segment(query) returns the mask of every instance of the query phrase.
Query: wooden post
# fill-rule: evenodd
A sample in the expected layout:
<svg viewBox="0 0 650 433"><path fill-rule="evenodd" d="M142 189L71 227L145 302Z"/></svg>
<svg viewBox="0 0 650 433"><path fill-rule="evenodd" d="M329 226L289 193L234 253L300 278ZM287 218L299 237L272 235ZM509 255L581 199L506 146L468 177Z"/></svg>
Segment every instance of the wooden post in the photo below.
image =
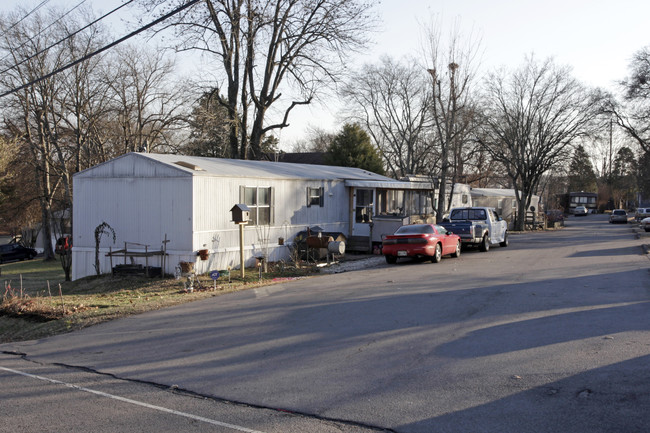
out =
<svg viewBox="0 0 650 433"><path fill-rule="evenodd" d="M149 272L148 257L149 259L148 250L148 245L145 245L145 273L146 277L149 277Z"/></svg>
<svg viewBox="0 0 650 433"><path fill-rule="evenodd" d="M244 224L246 223L239 223L240 245L240 258L241 274L241 278L244 279L245 275L245 271L244 250Z"/></svg>
<svg viewBox="0 0 650 433"><path fill-rule="evenodd" d="M167 235L165 232L165 235L163 243L163 249L162 254L163 252L162 260L161 279L164 278L165 274L166 261L166 255L167 255L166 251L167 243L170 241L167 239Z"/></svg>
<svg viewBox="0 0 650 433"><path fill-rule="evenodd" d="M114 274L113 266L112 253L112 246L109 246L109 258L110 262L111 274Z"/></svg>

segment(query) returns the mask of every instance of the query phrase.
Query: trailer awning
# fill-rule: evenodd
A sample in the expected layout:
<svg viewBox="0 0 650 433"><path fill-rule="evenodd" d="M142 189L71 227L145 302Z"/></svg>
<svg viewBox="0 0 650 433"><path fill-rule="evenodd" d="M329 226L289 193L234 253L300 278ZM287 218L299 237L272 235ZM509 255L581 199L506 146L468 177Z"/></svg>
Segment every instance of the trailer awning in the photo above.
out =
<svg viewBox="0 0 650 433"><path fill-rule="evenodd" d="M388 181L355 180L345 180L345 186L349 187L364 188L394 189L399 190L434 190L433 184L430 182L414 182L396 181L392 182Z"/></svg>

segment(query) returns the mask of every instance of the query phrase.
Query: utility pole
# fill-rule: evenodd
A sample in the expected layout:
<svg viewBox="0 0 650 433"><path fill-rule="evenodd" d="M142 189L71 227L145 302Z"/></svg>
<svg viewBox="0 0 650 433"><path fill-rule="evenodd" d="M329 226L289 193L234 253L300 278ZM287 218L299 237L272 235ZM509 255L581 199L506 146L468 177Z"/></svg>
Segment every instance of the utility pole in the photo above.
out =
<svg viewBox="0 0 650 433"><path fill-rule="evenodd" d="M609 178L611 178L612 172L612 155L613 135L613 121L614 120L610 119L609 138Z"/></svg>

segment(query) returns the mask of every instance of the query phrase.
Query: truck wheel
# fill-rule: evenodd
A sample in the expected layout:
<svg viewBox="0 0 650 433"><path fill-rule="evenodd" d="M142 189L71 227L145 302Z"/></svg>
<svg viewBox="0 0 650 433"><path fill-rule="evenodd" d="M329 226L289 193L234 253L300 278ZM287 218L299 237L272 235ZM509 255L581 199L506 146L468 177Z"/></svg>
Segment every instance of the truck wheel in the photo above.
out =
<svg viewBox="0 0 650 433"><path fill-rule="evenodd" d="M433 256L431 257L431 261L434 263L438 263L441 261L442 255L442 251L441 244L437 243L435 247L435 252Z"/></svg>
<svg viewBox="0 0 650 433"><path fill-rule="evenodd" d="M385 258L387 263L390 264L395 264L397 261L397 257L389 255L386 255Z"/></svg>
<svg viewBox="0 0 650 433"><path fill-rule="evenodd" d="M479 248L481 252L485 252L489 251L490 245L487 234L485 234L480 245Z"/></svg>
<svg viewBox="0 0 650 433"><path fill-rule="evenodd" d="M452 257L456 258L460 256L461 254L462 246L461 241L458 241L455 252L453 254L452 252Z"/></svg>
<svg viewBox="0 0 650 433"><path fill-rule="evenodd" d="M502 242L500 244L501 247L507 247L509 245L508 238L508 234L507 230L504 234L504 238Z"/></svg>

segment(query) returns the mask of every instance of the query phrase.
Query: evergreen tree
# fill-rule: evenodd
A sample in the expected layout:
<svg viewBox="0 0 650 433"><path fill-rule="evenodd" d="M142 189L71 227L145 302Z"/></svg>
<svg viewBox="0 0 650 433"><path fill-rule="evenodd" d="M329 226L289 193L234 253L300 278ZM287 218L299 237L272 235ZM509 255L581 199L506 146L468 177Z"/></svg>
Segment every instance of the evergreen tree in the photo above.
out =
<svg viewBox="0 0 650 433"><path fill-rule="evenodd" d="M588 154L583 146L579 145L575 150L569 167L568 176L568 192L575 191L593 192L597 191L597 177Z"/></svg>
<svg viewBox="0 0 650 433"><path fill-rule="evenodd" d="M379 174L384 174L384 169L382 160L377 151L371 143L369 135L357 124L345 124L341 132L334 137L326 153L325 157L328 164L340 166L355 167L364 169Z"/></svg>
<svg viewBox="0 0 650 433"><path fill-rule="evenodd" d="M636 179L637 169L637 162L633 152L629 147L622 147L617 153L613 165L612 177L611 181L615 203L620 208L628 207L635 198L635 193L637 185Z"/></svg>
<svg viewBox="0 0 650 433"><path fill-rule="evenodd" d="M181 151L183 154L197 156L228 158L239 156L231 154L229 139L230 124L226 108L220 105L216 96L216 89L203 94L194 108L188 120L190 131L189 142Z"/></svg>
<svg viewBox="0 0 650 433"><path fill-rule="evenodd" d="M638 166L638 175L637 173L638 185L639 191L646 200L650 200L650 151L646 151L639 159Z"/></svg>

